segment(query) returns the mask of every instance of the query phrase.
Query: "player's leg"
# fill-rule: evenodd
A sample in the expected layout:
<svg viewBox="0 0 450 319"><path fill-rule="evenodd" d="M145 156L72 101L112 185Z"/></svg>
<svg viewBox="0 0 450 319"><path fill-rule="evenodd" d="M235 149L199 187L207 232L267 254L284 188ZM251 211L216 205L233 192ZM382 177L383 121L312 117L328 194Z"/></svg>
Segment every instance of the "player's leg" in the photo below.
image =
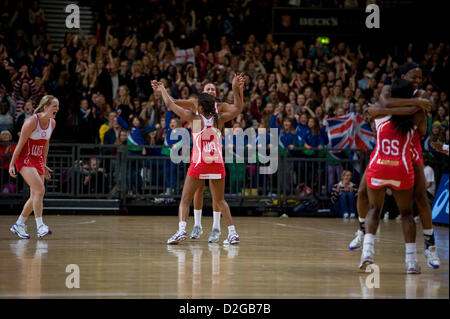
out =
<svg viewBox="0 0 450 319"><path fill-rule="evenodd" d="M364 237L362 253L361 258L360 269L364 270L368 265L373 263L374 253L374 247L375 237L378 227L379 219L383 205L386 190L384 187L379 189L367 188L367 193L369 202L367 215L366 218L366 233Z"/></svg>
<svg viewBox="0 0 450 319"><path fill-rule="evenodd" d="M205 186L205 182L203 179L203 184L197 189L194 195L194 226L190 236L191 239L198 239L201 235L203 233L202 228L201 221L202 215L203 199L203 195Z"/></svg>
<svg viewBox="0 0 450 319"><path fill-rule="evenodd" d="M402 225L405 242L405 249L406 255L405 260L408 274L420 274L420 267L418 263L417 255L416 250L416 225L413 216L413 208L412 210L414 188L407 190L393 190L393 195L396 201L400 214L402 218Z"/></svg>
<svg viewBox="0 0 450 319"><path fill-rule="evenodd" d="M17 220L15 224L11 227L11 231L16 234L21 238L28 239L30 238L29 234L26 231L26 222L29 216L33 210L33 193L34 192L30 191L30 197L25 204L22 211Z"/></svg>
<svg viewBox="0 0 450 319"><path fill-rule="evenodd" d="M219 207L219 206L213 198L212 206L213 204L213 222L212 229L209 236L208 241L210 243L214 243L218 242L221 234L220 221L221 215L221 211Z"/></svg>
<svg viewBox="0 0 450 319"><path fill-rule="evenodd" d="M440 261L435 243L435 241L432 223L432 217L431 208L428 201L427 194L426 185L426 181L424 173L424 168L423 164L417 164L413 166L414 168L415 179L414 182L414 200L418 209L423 228L424 238L424 254L427 259L427 265L432 268L439 268L440 264Z"/></svg>
<svg viewBox="0 0 450 319"><path fill-rule="evenodd" d="M367 214L368 208L367 182L366 181L366 174L365 171L361 179L358 191L358 195L356 201L357 211L359 224L360 226L359 230L355 233L355 237L349 245L349 250L354 250L359 249L362 245L363 240L365 232L365 219Z"/></svg>
<svg viewBox="0 0 450 319"><path fill-rule="evenodd" d="M227 203L224 198L225 179L218 180L210 180L210 188L213 199L216 203L218 205L218 209L222 212L224 220L228 227L228 236L224 243L225 244L238 244L240 241L239 236L236 231L234 226L229 207Z"/></svg>
<svg viewBox="0 0 450 319"><path fill-rule="evenodd" d="M43 198L45 194L44 176L39 174L35 167L22 167L20 173L23 177L25 181L29 186L31 195L30 197L31 201L31 209L30 209L28 201L25 205L23 211L29 215L33 211L34 211L37 228L37 236L42 237L48 234L51 234L51 230L43 222Z"/></svg>
<svg viewBox="0 0 450 319"><path fill-rule="evenodd" d="M168 244L176 244L186 239L187 236L186 231L186 220L189 214L190 203L192 202L195 192L203 183L203 181L187 175L184 183L182 195L179 207L179 229L172 237L168 239Z"/></svg>

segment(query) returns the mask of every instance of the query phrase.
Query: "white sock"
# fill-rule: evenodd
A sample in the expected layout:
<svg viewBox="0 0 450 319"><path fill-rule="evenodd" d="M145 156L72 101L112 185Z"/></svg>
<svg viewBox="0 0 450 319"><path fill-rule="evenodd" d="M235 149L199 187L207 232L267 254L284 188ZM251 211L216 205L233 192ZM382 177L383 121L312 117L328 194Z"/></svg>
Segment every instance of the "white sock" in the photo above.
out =
<svg viewBox="0 0 450 319"><path fill-rule="evenodd" d="M428 235L429 236L433 235L433 228L429 229L423 229L423 231L424 235Z"/></svg>
<svg viewBox="0 0 450 319"><path fill-rule="evenodd" d="M416 244L417 243L405 243L405 248L406 256L405 261L408 262L417 262Z"/></svg>
<svg viewBox="0 0 450 319"><path fill-rule="evenodd" d="M198 210L194 209L194 226L200 226L201 228L201 221L202 213L202 209Z"/></svg>
<svg viewBox="0 0 450 319"><path fill-rule="evenodd" d="M364 237L363 247L363 251L366 252L370 253L374 253L374 241L375 237L373 234L367 233L366 233Z"/></svg>
<svg viewBox="0 0 450 319"><path fill-rule="evenodd" d="M43 218L41 217L37 218L35 218L37 227L38 229L42 224L43 226Z"/></svg>
<svg viewBox="0 0 450 319"><path fill-rule="evenodd" d="M186 227L186 222L184 221L180 221L179 224L179 231L185 231Z"/></svg>
<svg viewBox="0 0 450 319"><path fill-rule="evenodd" d="M359 222L364 223L365 222L365 218L358 217Z"/></svg>
<svg viewBox="0 0 450 319"><path fill-rule="evenodd" d="M219 212L213 211L213 224L212 228L215 229L219 229L220 231L220 224L221 212Z"/></svg>
<svg viewBox="0 0 450 319"><path fill-rule="evenodd" d="M228 225L228 229L229 235L230 235L236 232L235 230L235 226L233 225L229 226Z"/></svg>
<svg viewBox="0 0 450 319"><path fill-rule="evenodd" d="M16 224L23 225L26 223L27 217L23 217L21 214L16 222Z"/></svg>

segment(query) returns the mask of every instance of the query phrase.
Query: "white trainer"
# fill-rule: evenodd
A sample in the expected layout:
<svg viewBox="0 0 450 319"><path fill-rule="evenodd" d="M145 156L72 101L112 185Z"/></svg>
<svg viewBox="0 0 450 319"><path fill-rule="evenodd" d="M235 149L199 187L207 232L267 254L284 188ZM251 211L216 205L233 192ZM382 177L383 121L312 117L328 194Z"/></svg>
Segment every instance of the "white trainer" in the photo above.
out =
<svg viewBox="0 0 450 319"><path fill-rule="evenodd" d="M361 262L359 268L364 271L365 271L367 266L371 264L373 264L374 257L374 253L372 251L364 250L363 251L361 257Z"/></svg>
<svg viewBox="0 0 450 319"><path fill-rule="evenodd" d="M240 239L238 234L235 232L233 233L228 235L227 239L224 240L223 244L228 245L232 245L240 243Z"/></svg>
<svg viewBox="0 0 450 319"><path fill-rule="evenodd" d="M199 239L202 234L203 234L202 227L200 226L194 226L190 236L191 239Z"/></svg>
<svg viewBox="0 0 450 319"><path fill-rule="evenodd" d="M421 269L419 265L418 261L410 261L412 262L407 262L406 265L407 270L407 274L419 274L421 273Z"/></svg>
<svg viewBox="0 0 450 319"><path fill-rule="evenodd" d="M349 249L352 250L356 250L362 247L364 237L364 233L360 230L358 230L355 234L356 236L349 245Z"/></svg>
<svg viewBox="0 0 450 319"><path fill-rule="evenodd" d="M172 237L168 239L167 244L177 244L182 241L186 240L187 236L187 235L186 231L182 231L178 230Z"/></svg>
<svg viewBox="0 0 450 319"><path fill-rule="evenodd" d="M37 237L40 238L45 236L49 234L52 234L52 231L49 229L47 225L43 224L37 229Z"/></svg>
<svg viewBox="0 0 450 319"><path fill-rule="evenodd" d="M217 243L219 240L219 236L220 238L221 233L219 229L214 228L211 232L208 241L208 243Z"/></svg>
<svg viewBox="0 0 450 319"><path fill-rule="evenodd" d="M427 264L430 268L437 269L440 267L440 259L437 252L437 247L435 246L430 246L429 248L424 250L424 254L427 259Z"/></svg>
<svg viewBox="0 0 450 319"><path fill-rule="evenodd" d="M24 224L19 224L15 223L10 229L11 232L15 234L20 238L25 239L29 239L30 237L28 233L26 231L27 226Z"/></svg>

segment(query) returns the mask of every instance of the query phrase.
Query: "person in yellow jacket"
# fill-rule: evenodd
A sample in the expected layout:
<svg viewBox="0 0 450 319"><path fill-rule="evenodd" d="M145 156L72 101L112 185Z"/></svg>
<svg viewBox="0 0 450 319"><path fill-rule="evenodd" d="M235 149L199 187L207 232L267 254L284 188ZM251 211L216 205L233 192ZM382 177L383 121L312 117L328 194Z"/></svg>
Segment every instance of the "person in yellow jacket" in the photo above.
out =
<svg viewBox="0 0 450 319"><path fill-rule="evenodd" d="M112 124L117 117L117 116L116 112L110 112L108 115L108 121L101 125L99 131L99 137L102 145L103 143L104 145L104 137L106 133L112 126Z"/></svg>

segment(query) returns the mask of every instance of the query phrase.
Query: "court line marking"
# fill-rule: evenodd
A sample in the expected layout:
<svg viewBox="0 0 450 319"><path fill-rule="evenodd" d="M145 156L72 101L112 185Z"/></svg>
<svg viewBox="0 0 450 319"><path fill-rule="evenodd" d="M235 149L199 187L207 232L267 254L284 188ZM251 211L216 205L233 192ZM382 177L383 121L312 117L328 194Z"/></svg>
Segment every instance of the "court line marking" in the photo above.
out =
<svg viewBox="0 0 450 319"><path fill-rule="evenodd" d="M348 237L354 237L354 235L349 234L345 233L327 230L325 230L318 228L309 227L293 225L284 224L273 222L261 221L257 221L260 223L264 224L268 224L297 229L301 229L319 232L327 233L336 235L340 235ZM397 240L382 238L377 235L376 239L387 242L400 244L404 244L404 242ZM437 246L437 248L448 251L449 249L448 247L442 246Z"/></svg>

